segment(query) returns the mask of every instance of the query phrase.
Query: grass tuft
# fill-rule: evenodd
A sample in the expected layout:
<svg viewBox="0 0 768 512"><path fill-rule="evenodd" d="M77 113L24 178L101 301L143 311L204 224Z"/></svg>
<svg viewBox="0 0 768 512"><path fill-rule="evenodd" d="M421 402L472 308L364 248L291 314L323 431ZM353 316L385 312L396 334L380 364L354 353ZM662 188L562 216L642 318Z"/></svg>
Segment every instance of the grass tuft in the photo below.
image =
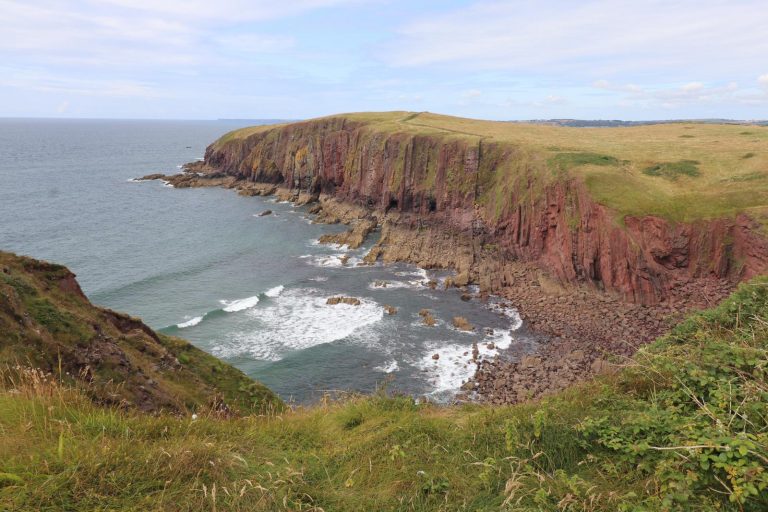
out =
<svg viewBox="0 0 768 512"><path fill-rule="evenodd" d="M683 160L675 162L666 162L653 165L644 169L643 173L650 176L661 177L671 180L677 180L680 176L695 177L700 176L700 171L698 166L700 162L693 160Z"/></svg>

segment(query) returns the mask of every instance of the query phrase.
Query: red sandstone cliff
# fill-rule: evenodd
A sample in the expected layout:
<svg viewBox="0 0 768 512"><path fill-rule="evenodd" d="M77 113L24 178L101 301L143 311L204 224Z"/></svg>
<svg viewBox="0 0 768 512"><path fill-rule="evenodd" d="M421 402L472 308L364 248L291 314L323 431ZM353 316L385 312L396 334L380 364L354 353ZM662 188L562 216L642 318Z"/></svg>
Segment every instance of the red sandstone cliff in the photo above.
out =
<svg viewBox="0 0 768 512"><path fill-rule="evenodd" d="M768 241L759 233L759 226L744 214L730 218L676 224L654 216L619 218L618 214L593 200L584 182L566 175L553 179L542 157L522 147L448 133L418 134L394 131L378 131L362 122L335 117L287 125L215 143L206 150L205 163L208 167L242 180L279 184L308 193L323 193L382 212L397 212L399 226L444 233L452 241L446 252L454 251L459 243L468 257L447 258L443 264L460 267L491 291L510 284L502 271L490 276L478 275L481 261L515 259L532 262L563 283L587 283L620 295L628 301L651 305L667 297L675 287L692 279L712 277L739 280L768 271Z"/></svg>

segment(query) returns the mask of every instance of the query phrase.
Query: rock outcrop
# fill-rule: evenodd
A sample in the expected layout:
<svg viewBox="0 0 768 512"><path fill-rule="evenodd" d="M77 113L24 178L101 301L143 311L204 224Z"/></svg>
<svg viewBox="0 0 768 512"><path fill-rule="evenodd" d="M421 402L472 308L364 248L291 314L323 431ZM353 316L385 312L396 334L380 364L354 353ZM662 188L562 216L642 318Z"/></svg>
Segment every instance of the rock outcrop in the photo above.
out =
<svg viewBox="0 0 768 512"><path fill-rule="evenodd" d="M382 240L371 255L391 261L410 260L432 267L455 267L462 279L480 284L484 291L497 292L515 283L504 270L504 263L512 260L533 262L559 284L581 283L617 294L626 301L651 305L669 297L675 288L697 279L727 279L734 282L768 270L768 242L748 215L678 224L653 215L618 218L615 212L595 201L583 181L574 176L553 177L543 157L527 147L438 131L426 134L376 130L364 122L337 116L265 129L243 138L225 138L208 147L204 162L191 165L174 186L192 186L202 176L249 191L280 185L297 197L315 198L323 195L374 210L382 224ZM361 223L334 242L356 244L371 224Z"/></svg>

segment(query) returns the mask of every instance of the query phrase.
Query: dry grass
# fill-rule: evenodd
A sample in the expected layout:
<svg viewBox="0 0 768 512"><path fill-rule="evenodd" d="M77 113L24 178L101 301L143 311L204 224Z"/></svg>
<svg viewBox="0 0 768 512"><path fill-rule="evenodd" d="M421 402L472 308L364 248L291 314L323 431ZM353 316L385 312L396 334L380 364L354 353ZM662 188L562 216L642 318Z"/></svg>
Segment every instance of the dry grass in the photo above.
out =
<svg viewBox="0 0 768 512"><path fill-rule="evenodd" d="M768 127L693 123L683 123L613 128L577 128L467 119L429 113L382 112L343 114L337 117L368 123L370 129L390 133L400 132L463 139L473 143L481 141L501 143L521 148L532 159L558 164L559 154L587 154L593 159L576 159L563 176L575 176L584 180L597 201L616 210L621 216L652 214L679 221L690 221L736 215L740 212L748 212L763 223L768 222ZM669 166L682 161L698 161L698 176L682 175L677 179L667 179L663 176L644 173L649 168ZM276 128L272 126L248 128L225 135L219 142L244 138L251 134ZM513 165L503 172L518 172Z"/></svg>

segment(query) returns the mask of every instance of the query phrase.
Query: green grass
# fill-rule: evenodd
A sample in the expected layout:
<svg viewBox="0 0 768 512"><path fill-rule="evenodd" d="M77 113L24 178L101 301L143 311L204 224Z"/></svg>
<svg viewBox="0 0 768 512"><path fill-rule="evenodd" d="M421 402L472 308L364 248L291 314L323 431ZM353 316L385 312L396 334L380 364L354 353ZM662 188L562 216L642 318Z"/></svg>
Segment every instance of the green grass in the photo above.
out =
<svg viewBox="0 0 768 512"><path fill-rule="evenodd" d="M617 166L621 163L617 158L610 156L587 152L576 152L574 153L559 153L550 159L549 163L551 167L557 168L559 170L563 170L572 169L576 167L585 165L606 166Z"/></svg>
<svg viewBox="0 0 768 512"><path fill-rule="evenodd" d="M679 123L617 128L573 128L509 122L496 122L453 117L424 112L370 112L344 114L288 125L249 128L229 133L213 144L220 149L235 143L234 152L238 155L250 138L267 138L272 146L281 130L292 130L293 141L312 140L320 134L355 125L360 131L353 152L343 165L348 178L360 176L356 156L365 144L381 145L388 136L412 142L412 147L419 149L417 164L424 169L423 178L413 186L434 194L434 174L428 167L434 167L439 148L454 145L483 148L480 166L489 170L487 176L479 178L487 182L475 200L487 208L489 217L496 217L523 201L535 200L555 180L582 179L595 201L614 210L620 221L627 216L659 215L671 221L691 221L733 216L746 211L764 225L768 212L768 181L743 178L768 169L768 127L728 125ZM452 170L448 187L463 195L475 189L474 176ZM395 189L402 182L403 169L397 169L389 186ZM425 147L424 137L432 141L432 147ZM484 162L486 155L493 155L492 161ZM398 157L398 166L403 166L402 157Z"/></svg>
<svg viewBox="0 0 768 512"><path fill-rule="evenodd" d="M701 173L698 166L701 162L694 160L682 160L677 162L669 162L661 163L648 167L643 170L644 174L651 176L661 177L672 180L677 180L680 176L694 177L698 177Z"/></svg>
<svg viewBox="0 0 768 512"><path fill-rule="evenodd" d="M200 418L143 414L94 405L81 390L60 385L56 379L28 371L11 382L5 377L0 396L0 509L27 511L89 510L240 511L312 510L341 511L378 510L653 511L760 511L768 508L768 279L763 278L744 285L719 307L690 317L667 336L639 352L622 371L537 402L509 407L466 406L442 407L378 393L270 415L227 418L200 411Z"/></svg>
<svg viewBox="0 0 768 512"><path fill-rule="evenodd" d="M282 408L282 402L266 387L246 377L243 373L181 339L154 333L138 319L96 307L84 296L71 288L75 277L64 267L0 251L0 365L29 365L56 373L70 384L88 383L86 392L95 402L112 404L117 403L156 411L163 410L183 413L209 406L212 401L223 402L233 410L252 411Z"/></svg>

